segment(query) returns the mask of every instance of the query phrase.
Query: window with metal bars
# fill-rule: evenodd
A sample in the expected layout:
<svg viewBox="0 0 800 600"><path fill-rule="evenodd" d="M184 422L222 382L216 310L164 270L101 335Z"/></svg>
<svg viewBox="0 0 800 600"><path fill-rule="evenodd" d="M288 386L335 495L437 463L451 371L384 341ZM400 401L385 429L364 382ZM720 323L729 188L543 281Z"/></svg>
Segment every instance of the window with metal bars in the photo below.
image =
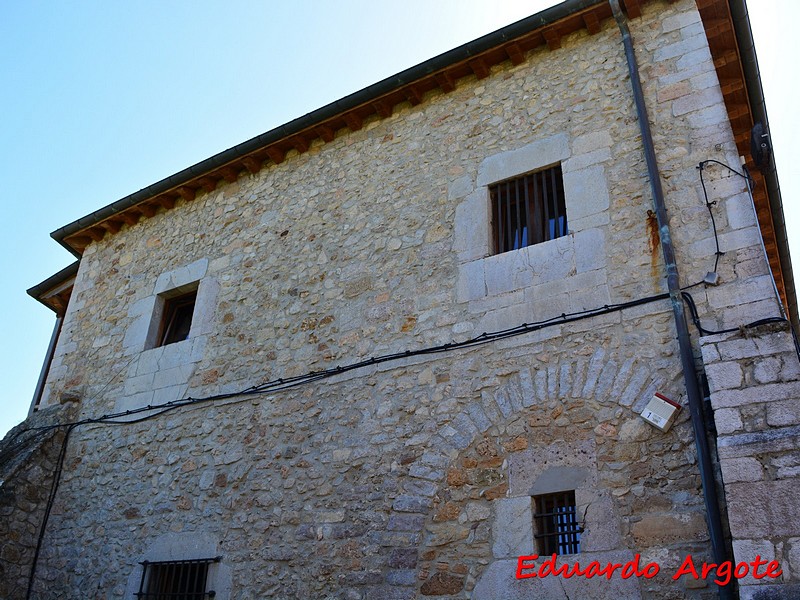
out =
<svg viewBox="0 0 800 600"><path fill-rule="evenodd" d="M495 253L499 254L561 237L567 234L567 219L561 166L557 165L547 169L495 184L489 188L491 199Z"/></svg>
<svg viewBox="0 0 800 600"><path fill-rule="evenodd" d="M537 549L541 556L572 554L580 553L580 535L583 530L577 519L577 511L574 491L558 492L534 497L535 507L534 522L535 522Z"/></svg>
<svg viewBox="0 0 800 600"><path fill-rule="evenodd" d="M221 561L221 556L215 558L188 560L151 562L147 561L142 561L143 568L139 591L136 595L139 600L204 600L216 597L215 591L206 590L209 565Z"/></svg>

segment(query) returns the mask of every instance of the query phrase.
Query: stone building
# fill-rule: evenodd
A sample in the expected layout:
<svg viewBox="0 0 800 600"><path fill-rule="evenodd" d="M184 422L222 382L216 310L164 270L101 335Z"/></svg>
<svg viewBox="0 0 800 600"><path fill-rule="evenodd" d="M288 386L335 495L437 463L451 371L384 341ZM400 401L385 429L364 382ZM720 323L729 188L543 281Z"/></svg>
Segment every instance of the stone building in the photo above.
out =
<svg viewBox="0 0 800 600"><path fill-rule="evenodd" d="M59 317L31 414L0 446L1 509L0 598L135 598L167 591L220 599L293 598L787 598L800 596L800 514L797 498L800 368L789 324L797 312L777 181L768 156L751 157L751 129L766 118L744 0L566 1L238 145L53 232L79 262L29 291ZM529 577L534 553L564 565L652 563L659 573ZM672 578L691 555L693 564L764 561L723 588L724 572ZM682 406L671 428L656 428L641 415L656 393Z"/></svg>

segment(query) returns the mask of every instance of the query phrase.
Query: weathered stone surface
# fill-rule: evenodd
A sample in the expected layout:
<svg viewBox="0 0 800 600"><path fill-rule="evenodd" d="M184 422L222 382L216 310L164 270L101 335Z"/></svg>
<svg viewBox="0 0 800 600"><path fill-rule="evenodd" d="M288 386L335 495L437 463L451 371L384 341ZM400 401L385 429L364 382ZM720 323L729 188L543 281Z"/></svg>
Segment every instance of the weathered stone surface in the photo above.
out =
<svg viewBox="0 0 800 600"><path fill-rule="evenodd" d="M437 572L421 586L420 591L423 595L430 596L438 596L455 594L461 591L464 585L463 578L458 576L447 573Z"/></svg>
<svg viewBox="0 0 800 600"><path fill-rule="evenodd" d="M505 558L518 556L522 554L530 553L534 549L532 502L530 495L521 497L497 499L493 502L495 512L493 534L494 541L492 551L495 558Z"/></svg>
<svg viewBox="0 0 800 600"><path fill-rule="evenodd" d="M83 597L88 582L122 598L128 576L163 531L210 537L237 574L232 597L321 598L412 598L427 593L509 599L542 587L544 597L562 598L560 580L518 581L492 561L496 538L512 553L515 520L497 519L507 499L531 505L531 490L549 468L585 468L585 480L571 479L590 549L620 550L628 545L673 562L678 551L708 553L704 524L694 521L702 501L688 415L664 435L643 425L635 410L655 388L677 399L683 390L671 311L666 301L569 322L565 315L665 292L662 258L648 228L649 190L625 61L616 29L609 22L596 35L566 35L558 51L532 50L520 65L498 64L487 78L463 77L447 95L432 89L420 105L397 104L390 119L367 118L360 131L339 131L333 140L226 184L88 245L46 388L45 404L76 396L86 417L185 397L206 398L396 352L398 359L342 372L295 387L206 402L125 427L95 425L74 429L40 564L34 597ZM698 161L737 154L707 47L702 46L695 3L644 3L644 15L631 21L652 114L674 241L686 283L701 279L713 261L714 237L696 194ZM709 172L709 189L719 215L721 285L694 294L702 322L710 327L777 314L755 229L747 225L738 200L745 188ZM489 184L559 162L563 168L568 235L493 257ZM158 281L164 287L198 284L198 318L187 341L151 349ZM785 342L755 332L752 339L718 338L703 354L707 361L753 359L755 351L779 358L786 374ZM491 332L549 320L544 327L487 344L411 357L403 353ZM720 437L721 456L734 435L756 435L758 424L781 416L741 412ZM636 598L639 588L584 589L575 577L569 598ZM742 365L742 381L770 382L775 364L758 368ZM771 462L764 471L788 478L797 464ZM709 590L668 590L701 599ZM748 392L742 406L762 401ZM14 503L29 502L19 488Z"/></svg>

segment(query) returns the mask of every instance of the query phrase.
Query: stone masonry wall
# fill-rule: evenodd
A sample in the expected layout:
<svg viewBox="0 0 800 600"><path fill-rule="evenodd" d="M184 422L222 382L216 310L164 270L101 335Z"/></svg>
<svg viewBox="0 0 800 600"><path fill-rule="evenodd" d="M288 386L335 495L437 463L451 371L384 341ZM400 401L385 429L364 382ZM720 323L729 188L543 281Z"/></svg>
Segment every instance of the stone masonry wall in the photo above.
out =
<svg viewBox="0 0 800 600"><path fill-rule="evenodd" d="M42 432L24 430L29 428L44 427L69 420L72 413L66 406L54 406L37 413L10 431L0 443L0 537L2 544L0 551L0 599L13 600L25 598L34 554L64 435L61 429Z"/></svg>
<svg viewBox="0 0 800 600"><path fill-rule="evenodd" d="M464 78L452 93L431 92L419 106L399 105L394 114L297 155L158 214L89 246L83 257L42 402L79 397L82 417L134 409L190 396L200 398L390 353L421 348L664 292L663 269L621 39L612 21L594 36L582 31L563 39L560 50L537 49L519 66L500 65L486 79ZM531 526L514 536L537 485L555 469L580 469L575 495L587 519L587 556L619 557L638 552L668 569L689 553L705 557L708 547L690 429L685 414L667 435L643 425L637 413L656 389L679 401L683 394L670 306L662 300L486 345L368 367L281 393L202 404L130 425L90 425L74 430L41 561L38 596L117 598L135 593L142 557L219 552L225 566L213 581L220 598L350 598L479 597L486 589L517 594L507 568L515 552L532 543ZM687 283L697 281L713 266L715 243L694 167L707 157L736 162L735 148L694 2L648 3L644 16L631 22L651 111L681 272ZM752 215L748 216L738 179L708 174L723 251L720 287L694 293L705 322L739 325L775 311ZM562 164L570 235L525 250L489 256L488 184L554 163ZM197 304L188 341L154 348L153 329L163 296L180 289L197 289ZM577 591L589 597L707 597L715 591L664 578Z"/></svg>
<svg viewBox="0 0 800 600"><path fill-rule="evenodd" d="M800 476L800 362L790 333L784 325L764 325L753 329L704 337L701 342L719 439L718 446L736 561L749 561L757 554L766 560L778 560L782 566L783 576L780 580L746 578L740 581L742 598L760 600L797 597L800 592L800 501L797 494Z"/></svg>

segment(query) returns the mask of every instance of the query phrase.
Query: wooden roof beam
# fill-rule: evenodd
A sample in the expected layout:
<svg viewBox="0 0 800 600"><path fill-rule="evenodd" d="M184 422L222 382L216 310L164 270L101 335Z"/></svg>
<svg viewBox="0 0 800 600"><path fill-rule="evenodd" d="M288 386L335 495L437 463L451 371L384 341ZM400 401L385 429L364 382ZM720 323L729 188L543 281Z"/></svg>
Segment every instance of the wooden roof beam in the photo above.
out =
<svg viewBox="0 0 800 600"><path fill-rule="evenodd" d="M589 33L592 35L596 34L600 32L601 28L600 22L597 16L594 12L588 12L581 15L585 26Z"/></svg>
<svg viewBox="0 0 800 600"><path fill-rule="evenodd" d="M731 78L720 81L720 87L724 96L738 92L745 88L743 78Z"/></svg>
<svg viewBox="0 0 800 600"><path fill-rule="evenodd" d="M174 196L161 195L156 198L155 197L155 201L158 205L166 210L169 210L175 207L174 206L176 201L176 197Z"/></svg>
<svg viewBox="0 0 800 600"><path fill-rule="evenodd" d="M344 114L343 118L347 125L352 131L356 131L360 130L363 126L363 119L359 116L353 111L351 111Z"/></svg>
<svg viewBox="0 0 800 600"><path fill-rule="evenodd" d="M190 202L194 200L196 196L196 190L187 186L180 186L176 190L180 198L186 202Z"/></svg>
<svg viewBox="0 0 800 600"><path fill-rule="evenodd" d="M521 64L524 60L525 54L517 43L512 43L505 46L504 49L506 54L514 66Z"/></svg>
<svg viewBox="0 0 800 600"><path fill-rule="evenodd" d="M370 104L377 114L382 118L387 118L391 116L393 111L393 107L390 102L389 102L384 99L380 99L375 101Z"/></svg>
<svg viewBox="0 0 800 600"><path fill-rule="evenodd" d="M139 220L140 214L134 211L127 210L120 213L116 216L126 224L130 226L135 225Z"/></svg>
<svg viewBox="0 0 800 600"><path fill-rule="evenodd" d="M296 151L301 154L307 152L309 148L310 144L308 140L304 136L300 135L297 135L290 138L289 142Z"/></svg>
<svg viewBox="0 0 800 600"><path fill-rule="evenodd" d="M738 63L739 58L736 50L732 49L727 51L720 55L714 58L714 64L716 69L718 69L729 64Z"/></svg>
<svg viewBox="0 0 800 600"><path fill-rule="evenodd" d="M624 7L627 14L629 18L636 18L640 17L642 13L640 4L639 0L623 0Z"/></svg>
<svg viewBox="0 0 800 600"><path fill-rule="evenodd" d="M219 169L218 171L221 176L226 182L231 183L235 182L238 178L240 170L232 166L226 166Z"/></svg>
<svg viewBox="0 0 800 600"><path fill-rule="evenodd" d="M98 226L94 226L85 230L85 232L89 238L93 241L97 242L102 240L105 234L106 233L104 229Z"/></svg>
<svg viewBox="0 0 800 600"><path fill-rule="evenodd" d="M417 87L413 85L409 85L403 88L403 92L407 100L414 106L419 105L423 100L423 95Z"/></svg>
<svg viewBox="0 0 800 600"><path fill-rule="evenodd" d="M451 74L447 73L446 71L442 71L442 72L435 74L434 78L439 86L445 93L449 93L455 89L455 81Z"/></svg>
<svg viewBox="0 0 800 600"><path fill-rule="evenodd" d="M553 27L542 30L542 34L546 41L549 49L553 51L561 48L561 36L555 28Z"/></svg>
<svg viewBox="0 0 800 600"><path fill-rule="evenodd" d="M490 73L490 69L482 58L478 57L468 62L468 65L479 80L488 77Z"/></svg>
<svg viewBox="0 0 800 600"><path fill-rule="evenodd" d="M137 204L136 208L145 216L149 218L153 217L156 213L156 208L152 205L148 203Z"/></svg>
<svg viewBox="0 0 800 600"><path fill-rule="evenodd" d="M250 155L252 156L247 156L242 159L242 162L247 169L251 174L257 174L261 169L263 165L263 161L257 157Z"/></svg>
<svg viewBox="0 0 800 600"><path fill-rule="evenodd" d="M198 179L197 181L199 185L202 189L208 193L212 192L216 189L217 183L217 179L210 176L205 176Z"/></svg>
<svg viewBox="0 0 800 600"><path fill-rule="evenodd" d="M112 234L119 232L123 224L124 223L120 221L115 219L108 219L102 222L98 225L107 231Z"/></svg>
<svg viewBox="0 0 800 600"><path fill-rule="evenodd" d="M285 159L285 152L279 148L275 146L269 146L265 151L268 156L276 165L282 163Z"/></svg>
<svg viewBox="0 0 800 600"><path fill-rule="evenodd" d="M747 116L750 114L749 107L746 103L739 103L728 108L729 121L734 121L739 118Z"/></svg>
<svg viewBox="0 0 800 600"><path fill-rule="evenodd" d="M332 142L335 138L335 132L334 128L324 124L322 125L316 126L314 130L320 137L324 142L328 143Z"/></svg>
<svg viewBox="0 0 800 600"><path fill-rule="evenodd" d="M715 19L704 20L704 25L706 36L709 40L724 35L728 35L735 36L733 30L732 24L729 19L723 18ZM735 43L735 37L731 37L732 47Z"/></svg>

